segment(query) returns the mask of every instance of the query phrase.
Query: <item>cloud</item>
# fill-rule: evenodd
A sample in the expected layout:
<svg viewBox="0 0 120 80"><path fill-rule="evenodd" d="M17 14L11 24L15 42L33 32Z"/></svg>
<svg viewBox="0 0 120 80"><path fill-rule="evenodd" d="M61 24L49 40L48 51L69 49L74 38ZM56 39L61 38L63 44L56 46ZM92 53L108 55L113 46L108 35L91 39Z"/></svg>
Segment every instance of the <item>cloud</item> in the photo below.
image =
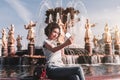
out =
<svg viewBox="0 0 120 80"><path fill-rule="evenodd" d="M14 9L15 9L18 14L22 20L26 23L31 20L31 16L32 16L31 12L25 7L24 7L20 1L21 0L4 0Z"/></svg>
<svg viewBox="0 0 120 80"><path fill-rule="evenodd" d="M92 12L90 15L90 17L95 21L93 22L97 21L100 25L101 24L104 22L104 23L108 22L108 24L112 24L112 26L118 24L116 25L120 25L119 20L120 22L120 10L119 12L120 8L118 6L117 8L109 9L103 9L103 11L96 12Z"/></svg>

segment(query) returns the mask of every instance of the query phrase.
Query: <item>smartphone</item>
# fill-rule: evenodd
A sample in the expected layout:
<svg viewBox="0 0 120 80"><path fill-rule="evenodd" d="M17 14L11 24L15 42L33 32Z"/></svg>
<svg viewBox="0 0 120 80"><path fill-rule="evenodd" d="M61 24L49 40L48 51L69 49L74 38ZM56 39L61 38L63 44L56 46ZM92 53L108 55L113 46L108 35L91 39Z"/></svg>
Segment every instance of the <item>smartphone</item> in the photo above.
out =
<svg viewBox="0 0 120 80"><path fill-rule="evenodd" d="M68 32L64 35L68 38L72 37L70 36L72 35Z"/></svg>

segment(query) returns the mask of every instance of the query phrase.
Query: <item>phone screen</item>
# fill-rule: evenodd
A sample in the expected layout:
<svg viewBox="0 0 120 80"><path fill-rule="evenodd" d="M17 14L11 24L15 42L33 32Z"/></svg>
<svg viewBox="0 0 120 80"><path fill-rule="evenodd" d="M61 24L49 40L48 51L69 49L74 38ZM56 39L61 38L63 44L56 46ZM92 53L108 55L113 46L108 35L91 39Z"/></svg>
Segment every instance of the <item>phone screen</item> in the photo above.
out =
<svg viewBox="0 0 120 80"><path fill-rule="evenodd" d="M72 35L71 34L67 32L65 36L68 38Z"/></svg>

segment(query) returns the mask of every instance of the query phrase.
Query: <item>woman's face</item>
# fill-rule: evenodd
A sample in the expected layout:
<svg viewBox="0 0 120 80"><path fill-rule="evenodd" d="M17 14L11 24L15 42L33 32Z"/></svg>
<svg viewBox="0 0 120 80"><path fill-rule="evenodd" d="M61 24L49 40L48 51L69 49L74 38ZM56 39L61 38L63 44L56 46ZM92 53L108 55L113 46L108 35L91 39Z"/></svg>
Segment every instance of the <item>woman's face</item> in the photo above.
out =
<svg viewBox="0 0 120 80"><path fill-rule="evenodd" d="M59 30L59 28L55 28L51 33L49 37L49 39L53 40L57 39L60 33Z"/></svg>

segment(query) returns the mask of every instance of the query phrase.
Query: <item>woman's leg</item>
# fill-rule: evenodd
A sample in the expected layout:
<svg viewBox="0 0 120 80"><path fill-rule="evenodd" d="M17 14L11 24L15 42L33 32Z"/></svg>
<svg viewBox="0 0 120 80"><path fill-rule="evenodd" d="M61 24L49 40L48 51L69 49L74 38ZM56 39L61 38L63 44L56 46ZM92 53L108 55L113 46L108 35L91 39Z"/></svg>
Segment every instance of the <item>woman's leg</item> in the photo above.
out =
<svg viewBox="0 0 120 80"><path fill-rule="evenodd" d="M47 72L48 76L56 78L67 77L69 77L73 75L78 75L80 79L81 80L85 80L84 74L82 68L80 67L50 67L50 69L49 67L47 71L48 73Z"/></svg>
<svg viewBox="0 0 120 80"><path fill-rule="evenodd" d="M77 74L79 75L80 79L81 80L85 80L84 72L82 68L83 67L76 67L78 68L77 72L78 70Z"/></svg>
<svg viewBox="0 0 120 80"><path fill-rule="evenodd" d="M68 78L70 80L80 80L79 76L77 75L73 75Z"/></svg>

